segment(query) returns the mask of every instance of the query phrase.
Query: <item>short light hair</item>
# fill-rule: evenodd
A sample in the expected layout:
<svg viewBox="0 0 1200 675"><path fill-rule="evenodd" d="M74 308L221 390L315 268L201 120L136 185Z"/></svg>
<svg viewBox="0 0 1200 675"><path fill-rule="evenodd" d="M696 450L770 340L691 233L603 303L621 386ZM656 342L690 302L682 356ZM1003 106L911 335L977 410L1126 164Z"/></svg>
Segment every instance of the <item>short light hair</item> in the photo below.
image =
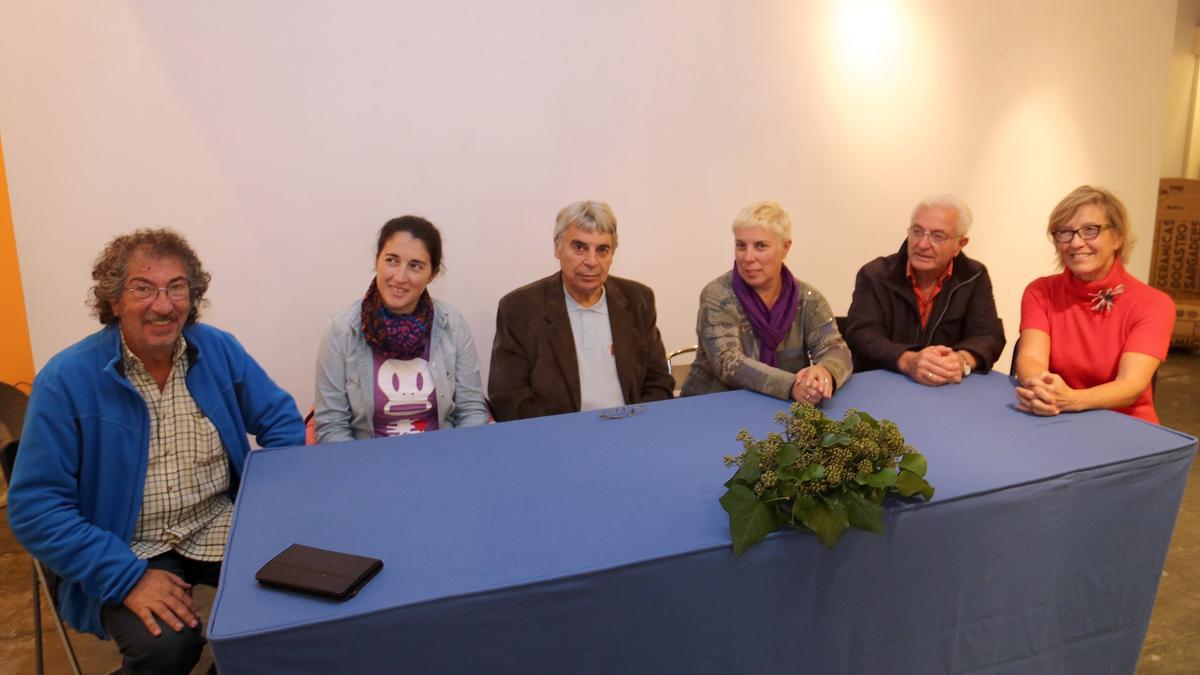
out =
<svg viewBox="0 0 1200 675"><path fill-rule="evenodd" d="M1129 229L1126 209L1122 202L1111 192L1101 187L1083 185L1076 188L1059 202L1051 212L1047 228L1047 234L1053 243L1053 232L1064 227L1075 215L1080 207L1090 204L1096 204L1103 208L1111 226L1118 232L1122 239L1122 244L1118 252L1119 258L1123 264L1127 264L1136 238Z"/></svg>
<svg viewBox="0 0 1200 675"><path fill-rule="evenodd" d="M791 240L791 223L787 212L777 203L773 201L759 201L751 204L742 209L736 216L731 229L735 235L742 230L761 227L773 233L781 244Z"/></svg>
<svg viewBox="0 0 1200 675"><path fill-rule="evenodd" d="M561 209L557 214L554 235L555 250L561 250L565 231L573 226L585 232L596 232L612 236L612 250L616 250L618 241L617 230L617 220L609 204L601 201L577 201Z"/></svg>
<svg viewBox="0 0 1200 675"><path fill-rule="evenodd" d="M154 258L174 258L179 260L184 267L190 291L191 308L185 322L190 325L198 319L199 311L211 279L194 251L183 237L171 229L162 228L158 229L139 229L129 234L119 236L110 241L97 258L93 266L92 277L95 283L89 291L87 303L101 323L106 325L119 322L111 306L121 298L128 275L128 264L134 253L141 251Z"/></svg>
<svg viewBox="0 0 1200 675"><path fill-rule="evenodd" d="M912 210L909 221L910 225L915 222L918 213L923 210L944 208L952 210L956 215L956 235L960 237L966 237L973 222L972 212L968 205L955 195L947 193L927 197L919 202Z"/></svg>

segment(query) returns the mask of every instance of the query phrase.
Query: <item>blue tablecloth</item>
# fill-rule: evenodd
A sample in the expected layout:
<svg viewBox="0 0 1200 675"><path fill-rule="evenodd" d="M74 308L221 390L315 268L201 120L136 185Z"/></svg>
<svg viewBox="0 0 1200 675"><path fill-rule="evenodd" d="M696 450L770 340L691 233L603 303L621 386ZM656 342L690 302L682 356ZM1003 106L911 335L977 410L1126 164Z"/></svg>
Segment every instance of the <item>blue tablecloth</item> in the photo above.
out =
<svg viewBox="0 0 1200 675"><path fill-rule="evenodd" d="M851 406L894 421L929 461L928 479L938 490L932 503L889 504L884 535L851 530L832 551L806 532L779 532L735 559L730 548L727 516L717 501L730 474L721 458L741 450L734 437L742 427L759 436L777 428L770 418L784 402L742 391L649 404L636 416L609 421L589 412L389 439L254 452L247 464L208 634L222 673L305 672L1031 672L1133 672L1196 444L1191 437L1108 411L1040 418L1016 412L1010 380L1000 375L973 376L955 387L925 388L886 371L857 374L824 408L835 417ZM253 575L262 564L294 542L381 558L386 566L357 596L343 604L258 586Z"/></svg>

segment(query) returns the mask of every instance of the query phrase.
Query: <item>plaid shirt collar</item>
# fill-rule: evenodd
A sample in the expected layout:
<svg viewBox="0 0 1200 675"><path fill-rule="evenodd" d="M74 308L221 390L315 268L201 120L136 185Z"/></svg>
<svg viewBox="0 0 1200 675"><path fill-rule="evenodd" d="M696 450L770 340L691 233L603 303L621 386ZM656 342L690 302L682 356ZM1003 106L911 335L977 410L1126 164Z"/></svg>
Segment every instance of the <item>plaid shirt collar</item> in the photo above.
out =
<svg viewBox="0 0 1200 675"><path fill-rule="evenodd" d="M135 368L142 372L146 371L144 364L141 359L132 352L118 326L122 356L122 364L126 374ZM181 334L174 351L172 358L172 372L177 368L187 368L189 364L186 339Z"/></svg>

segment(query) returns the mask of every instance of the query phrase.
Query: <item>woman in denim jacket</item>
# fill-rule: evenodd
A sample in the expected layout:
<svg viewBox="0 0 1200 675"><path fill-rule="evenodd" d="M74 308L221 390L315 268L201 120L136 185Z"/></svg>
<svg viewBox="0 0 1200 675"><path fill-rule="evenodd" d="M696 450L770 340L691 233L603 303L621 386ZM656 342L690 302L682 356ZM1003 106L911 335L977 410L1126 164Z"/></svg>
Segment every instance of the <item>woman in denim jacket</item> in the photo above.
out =
<svg viewBox="0 0 1200 675"><path fill-rule="evenodd" d="M377 241L376 275L363 298L334 316L323 339L317 361L315 419L317 441L322 443L401 435L454 427L482 425L489 421L476 351L467 324L458 310L431 298L426 287L441 269L442 245L439 231L428 220L415 216L405 216L388 221L381 229Z"/></svg>

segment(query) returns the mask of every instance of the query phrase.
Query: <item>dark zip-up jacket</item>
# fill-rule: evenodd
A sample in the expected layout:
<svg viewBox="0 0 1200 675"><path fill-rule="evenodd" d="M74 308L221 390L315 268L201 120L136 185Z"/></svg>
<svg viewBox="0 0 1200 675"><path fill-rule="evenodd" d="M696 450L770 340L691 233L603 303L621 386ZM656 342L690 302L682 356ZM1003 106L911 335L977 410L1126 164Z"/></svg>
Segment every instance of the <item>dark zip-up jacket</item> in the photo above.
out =
<svg viewBox="0 0 1200 675"><path fill-rule="evenodd" d="M903 243L896 254L875 259L862 267L858 273L844 337L852 352L855 371L878 369L898 371L897 360L906 351L918 351L932 345L942 345L972 353L977 361L976 372L988 372L1004 348L1005 339L1002 323L997 314L990 278L984 265L965 256L961 251L953 260L953 270L935 299L927 326L922 330L917 300L907 276L907 244Z"/></svg>

